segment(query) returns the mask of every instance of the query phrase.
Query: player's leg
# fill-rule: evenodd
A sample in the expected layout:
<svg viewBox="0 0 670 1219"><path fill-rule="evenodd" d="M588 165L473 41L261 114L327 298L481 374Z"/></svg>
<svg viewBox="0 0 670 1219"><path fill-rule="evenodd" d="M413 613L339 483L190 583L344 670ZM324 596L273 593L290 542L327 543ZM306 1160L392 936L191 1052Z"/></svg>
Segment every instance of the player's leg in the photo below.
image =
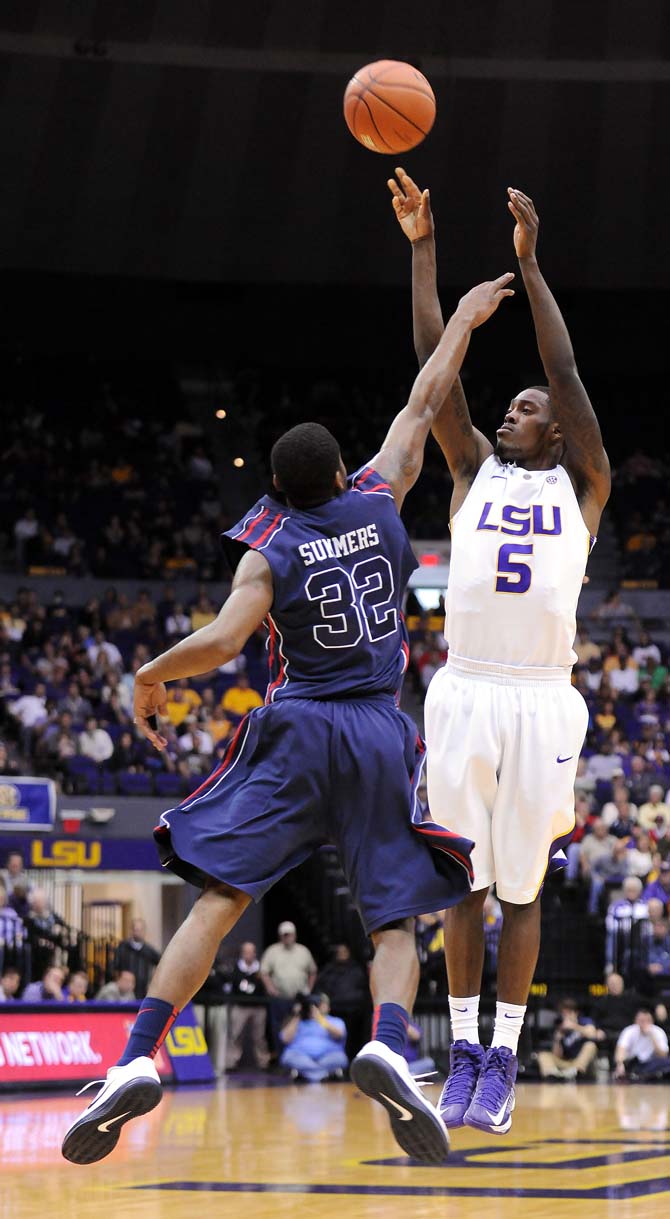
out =
<svg viewBox="0 0 670 1219"><path fill-rule="evenodd" d="M444 929L445 952L449 991L449 1001L452 1042L450 1049L450 1071L440 1099L439 1110L448 1128L457 1128L463 1125L465 1116L473 1097L484 1059L484 1050L480 1043L478 1026L480 994L485 949L483 907L489 888L475 891L456 906L446 911Z"/></svg>
<svg viewBox="0 0 670 1219"><path fill-rule="evenodd" d="M539 896L531 903L517 904L500 899L503 917L498 954L498 996L500 1003L510 1008L525 1007L535 970L539 953L541 930L541 903ZM492 1044L508 1045L515 1050L521 1028L502 1012L497 1012Z"/></svg>
<svg viewBox="0 0 670 1219"><path fill-rule="evenodd" d="M181 1010L200 988L208 976L215 956L221 942L236 924L252 899L248 894L211 878L182 925L177 931L163 953L154 974L145 1000L147 1004L157 999ZM133 1044L134 1029L124 1056L128 1055Z"/></svg>
<svg viewBox="0 0 670 1219"><path fill-rule="evenodd" d="M377 1033L382 1019L381 1009L387 1005L401 1009L406 1014L412 1010L419 981L419 965L416 947L413 919L408 919L371 933L375 953L370 974L370 988L374 1006L374 1026ZM389 1035L397 1034L398 1040L397 1047L400 1053L405 1047L407 1023L405 1018L403 1028L393 1024L391 1019Z"/></svg>
<svg viewBox="0 0 670 1219"><path fill-rule="evenodd" d="M161 1100L161 1084L153 1060L180 1011L200 988L206 979L221 941L237 922L251 900L248 895L211 879L185 921L175 934L162 956L151 983L148 994L141 1004L124 1052L116 1066L110 1069L98 1094L67 1132L62 1147L64 1157L74 1163L85 1164L104 1158L117 1144L122 1127L129 1121L150 1111Z"/></svg>
<svg viewBox="0 0 670 1219"><path fill-rule="evenodd" d="M475 841L472 859L475 874L473 892L460 903L446 911L444 930L452 1040L450 1051L450 1072L439 1103L440 1112L448 1128L461 1127L476 1087L484 1057L478 1030L480 992L485 950L483 908L488 889L495 879L491 834L491 817L497 793L497 774L500 758L500 735L495 703L496 687L476 675L464 676L447 667L436 674L429 688L425 710L426 733L428 752L428 801L433 818Z"/></svg>
<svg viewBox="0 0 670 1219"><path fill-rule="evenodd" d="M351 1064L351 1078L360 1090L384 1106L389 1117L393 1134L400 1147L411 1157L430 1163L442 1163L448 1152L448 1138L440 1117L422 1093L420 1085L413 1078L403 1054L406 1041L409 1014L412 1010L419 979L419 968L414 931L414 918L409 918L371 933L376 953L369 978L374 1010L371 1040L363 1046Z"/></svg>
<svg viewBox="0 0 670 1219"><path fill-rule="evenodd" d="M386 1109L395 1139L408 1155L429 1162L442 1162L448 1151L448 1138L442 1121L415 1081L403 1056L407 1026L418 983L418 965L413 924L415 914L444 908L468 889L468 845L445 834L445 840L463 849L462 865L444 855L444 873L437 868L429 842L411 827L411 776L416 774L423 752L417 750L416 727L398 712L391 698L334 707L333 765L342 778L328 817L352 895L376 948L370 981L374 1007L372 1035L351 1064L351 1077L360 1089Z"/></svg>
<svg viewBox="0 0 670 1219"><path fill-rule="evenodd" d="M539 896L548 868L565 857L561 850L574 830L574 778L588 720L585 702L563 677L556 680L529 680L514 686L500 685L496 692L500 720L505 732L504 751L491 827L497 894L503 908L503 923L498 958L498 991L492 1044L487 1052L473 1100L464 1118L466 1124L490 1133L504 1134L510 1129L515 1101L515 1082L518 1068L517 1049L540 945L541 915Z"/></svg>
<svg viewBox="0 0 670 1219"><path fill-rule="evenodd" d="M137 1018L124 1055L94 1102L68 1132L63 1147L64 1156L82 1163L102 1158L116 1145L120 1123L155 1106L160 1098L160 1082L151 1059L183 1004L198 990L207 976L220 941L235 924L252 897L258 901L281 876L308 857L325 835L318 816L330 774L321 762L327 748L329 726L314 704L310 704L310 729L315 762L310 766L304 752L304 722L298 708L278 705L259 708L243 720L224 761L200 788L177 807L162 814L159 828L154 833L163 865L205 891L164 953ZM96 1107L107 1103L107 1091L138 1076L135 1091L145 1090L136 1108L119 1109L108 1131L106 1121L96 1122ZM90 1129L92 1146L84 1145Z"/></svg>
<svg viewBox="0 0 670 1219"><path fill-rule="evenodd" d="M540 943L540 899L524 904L511 903L502 899L503 921L498 953L498 973L496 1014L491 1048L485 1053L475 1092L464 1117L465 1124L492 1133L505 1133L510 1129L515 1101L514 1086L518 1068L517 1049L526 1009L526 1003L537 961Z"/></svg>

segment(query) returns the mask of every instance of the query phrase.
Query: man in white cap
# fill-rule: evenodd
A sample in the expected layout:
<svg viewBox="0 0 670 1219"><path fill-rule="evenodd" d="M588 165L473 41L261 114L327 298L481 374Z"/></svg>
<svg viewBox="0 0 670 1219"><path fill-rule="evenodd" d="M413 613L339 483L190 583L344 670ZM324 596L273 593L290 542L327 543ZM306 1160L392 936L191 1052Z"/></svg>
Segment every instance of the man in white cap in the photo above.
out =
<svg viewBox="0 0 670 1219"><path fill-rule="evenodd" d="M283 998L293 1000L298 993L311 993L317 972L317 967L310 951L296 940L296 927L291 921L283 921L278 928L278 941L267 948L261 957L261 976L268 994L274 998Z"/></svg>
<svg viewBox="0 0 670 1219"><path fill-rule="evenodd" d="M278 1031L284 1019L291 1009L297 994L311 994L317 973L317 966L308 948L296 941L296 928L293 922L287 920L280 923L278 929L278 941L268 947L263 954L261 960L260 976L271 999L270 1019L274 1049L278 1047Z"/></svg>

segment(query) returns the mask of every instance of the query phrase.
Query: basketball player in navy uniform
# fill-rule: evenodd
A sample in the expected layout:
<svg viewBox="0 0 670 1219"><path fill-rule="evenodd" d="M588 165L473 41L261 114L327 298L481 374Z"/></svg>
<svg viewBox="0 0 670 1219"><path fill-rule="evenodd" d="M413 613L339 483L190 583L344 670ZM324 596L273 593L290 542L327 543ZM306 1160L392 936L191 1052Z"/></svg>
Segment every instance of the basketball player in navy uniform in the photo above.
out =
<svg viewBox="0 0 670 1219"><path fill-rule="evenodd" d="M459 377L433 429L452 475L451 524L452 541L445 632L449 648L447 664L432 679L425 705L428 795L432 815L439 821L448 809L449 827L474 841L474 891L446 914L445 938L452 1030L451 1071L438 1106L448 1128L469 1125L490 1133L506 1133L511 1125L517 1067L516 1051L540 943L540 893L547 870L565 864L564 850L574 829L574 779L588 720L585 702L571 684L577 603L588 557L610 489L610 472L598 422L577 371L568 331L556 302L540 272L536 257L538 218L531 198L510 188L508 206L515 220L514 240L548 386L526 388L510 402L494 447L472 424ZM421 366L430 357L443 329L437 289L434 232L429 197L400 169L397 181L389 181L396 216L413 245L413 313L415 344ZM504 913L498 958L496 1018L491 1048L479 1044L478 1011L484 951L483 904L493 882Z"/></svg>
<svg viewBox="0 0 670 1219"><path fill-rule="evenodd" d="M167 743L149 721L155 713L166 714L166 682L208 672L236 657L262 622L267 625L270 677L265 704L244 718L221 765L179 807L163 814L155 835L163 864L204 891L162 956L123 1055L92 1103L66 1134L62 1154L78 1164L101 1159L115 1147L122 1124L159 1103L160 1083L152 1059L178 1013L205 981L221 939L230 932L252 898L259 901L274 883L326 841L336 842L351 893L376 949L370 980L374 1004L373 1038L352 1063L352 1076L362 1091L384 1104L401 1147L411 1155L431 1162L443 1159L449 1144L444 1123L412 1078L402 1053L418 980L412 916L446 907L470 891L470 842L421 817L415 797L424 749L412 721L398 710L397 693L407 663L408 645L401 610L403 592L416 562L398 512L421 469L426 439L464 357L472 329L484 322L510 292L508 274L465 295L375 458L348 480L336 439L317 423L298 425L276 441L271 458L275 487L286 499L264 496L223 540L235 574L231 593L217 619L138 670L135 688L135 722L159 750Z"/></svg>

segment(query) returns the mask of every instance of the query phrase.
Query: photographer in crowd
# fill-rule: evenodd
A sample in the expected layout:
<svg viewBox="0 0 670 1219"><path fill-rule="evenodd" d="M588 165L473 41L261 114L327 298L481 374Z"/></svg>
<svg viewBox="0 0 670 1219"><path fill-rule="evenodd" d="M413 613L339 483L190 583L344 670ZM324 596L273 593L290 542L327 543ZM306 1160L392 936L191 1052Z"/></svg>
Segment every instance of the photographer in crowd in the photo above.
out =
<svg viewBox="0 0 670 1219"><path fill-rule="evenodd" d="M285 1047L280 1057L280 1065L289 1069L294 1080L301 1077L310 1082L320 1082L330 1076L341 1078L348 1065L348 1060L343 1047L346 1039L346 1027L342 1019L330 1016L330 1002L326 994L300 996L294 1005L292 1013L280 1033L280 1039Z"/></svg>
<svg viewBox="0 0 670 1219"><path fill-rule="evenodd" d="M559 1004L557 1025L554 1034L551 1051L541 1051L538 1055L538 1064L542 1078L572 1080L586 1077L590 1070L597 1056L597 1043L605 1040L605 1032L596 1028L591 1019L580 1015L576 1003L570 998Z"/></svg>

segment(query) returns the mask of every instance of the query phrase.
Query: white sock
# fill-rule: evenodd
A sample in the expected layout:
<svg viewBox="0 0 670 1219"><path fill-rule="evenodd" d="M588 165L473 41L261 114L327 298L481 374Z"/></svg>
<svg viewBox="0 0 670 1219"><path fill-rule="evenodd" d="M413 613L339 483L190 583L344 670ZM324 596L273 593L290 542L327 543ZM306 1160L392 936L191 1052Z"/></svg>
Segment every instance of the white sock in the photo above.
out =
<svg viewBox="0 0 670 1219"><path fill-rule="evenodd" d="M526 1011L526 1007L498 1001L496 1005L496 1013L492 1043L492 1047L503 1046L508 1048L516 1055L520 1035Z"/></svg>
<svg viewBox="0 0 670 1219"><path fill-rule="evenodd" d="M478 1024L480 995L463 998L459 998L449 995L449 1004L452 1035L452 1041L465 1040L472 1044L479 1044L479 1037Z"/></svg>

